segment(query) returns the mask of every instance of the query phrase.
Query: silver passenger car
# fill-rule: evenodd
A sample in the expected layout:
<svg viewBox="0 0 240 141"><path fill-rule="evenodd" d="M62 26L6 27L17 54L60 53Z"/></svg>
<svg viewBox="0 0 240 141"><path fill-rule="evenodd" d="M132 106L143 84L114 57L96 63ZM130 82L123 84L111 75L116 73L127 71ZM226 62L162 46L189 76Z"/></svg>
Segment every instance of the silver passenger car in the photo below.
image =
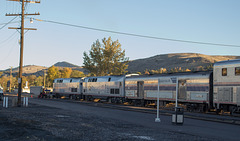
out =
<svg viewBox="0 0 240 141"><path fill-rule="evenodd" d="M160 102L162 102L162 105L166 105L167 103L174 102L176 98L176 85L178 88L178 101L185 104L189 105L194 103L196 107L209 108L212 103L212 99L211 82L210 83L211 77L212 72L199 72L197 73L187 73L167 74L157 75L143 76L131 77L127 77L125 81L125 86L126 98L129 100L140 100L139 104L140 103L145 102L145 104L151 104L152 102L156 102L157 97L158 93L158 83L159 85L159 92Z"/></svg>
<svg viewBox="0 0 240 141"><path fill-rule="evenodd" d="M227 61L221 61L214 64L214 70L213 75L214 73L214 79L213 83L214 85L214 104L216 105L217 109L221 109L226 111L235 112L237 109L239 112L240 106L240 60L229 60Z"/></svg>
<svg viewBox="0 0 240 141"><path fill-rule="evenodd" d="M116 102L123 101L125 96L124 94L125 76L100 76L96 77L86 77L83 82L82 84L83 86L83 95L87 98L85 99L91 100L95 98L107 99L108 100L112 102Z"/></svg>

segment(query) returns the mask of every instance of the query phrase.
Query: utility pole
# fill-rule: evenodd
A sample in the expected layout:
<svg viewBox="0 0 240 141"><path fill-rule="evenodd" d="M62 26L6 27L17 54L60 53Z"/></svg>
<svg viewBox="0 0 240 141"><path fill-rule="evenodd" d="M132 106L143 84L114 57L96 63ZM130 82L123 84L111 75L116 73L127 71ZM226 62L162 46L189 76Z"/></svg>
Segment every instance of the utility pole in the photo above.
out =
<svg viewBox="0 0 240 141"><path fill-rule="evenodd" d="M23 55L24 39L24 30L37 30L34 28L24 28L24 22L25 16L32 15L40 15L39 13L31 14L25 14L25 3L40 3L40 1L28 0L6 0L9 1L13 1L21 3L21 12L22 10L21 14L6 14L6 16L21 16L21 26L20 28L10 27L8 28L11 29L20 29L20 58L19 69L18 86L18 101L17 103L18 107L21 107L21 101L22 85L22 76L23 60Z"/></svg>
<svg viewBox="0 0 240 141"><path fill-rule="evenodd" d="M45 86L46 76L45 78L46 74L46 70L44 70L43 79L43 87L45 90Z"/></svg>
<svg viewBox="0 0 240 141"><path fill-rule="evenodd" d="M9 87L9 91L11 94L11 84L12 80L11 82L12 78L12 67L11 65L10 74L10 81L9 79L10 83Z"/></svg>

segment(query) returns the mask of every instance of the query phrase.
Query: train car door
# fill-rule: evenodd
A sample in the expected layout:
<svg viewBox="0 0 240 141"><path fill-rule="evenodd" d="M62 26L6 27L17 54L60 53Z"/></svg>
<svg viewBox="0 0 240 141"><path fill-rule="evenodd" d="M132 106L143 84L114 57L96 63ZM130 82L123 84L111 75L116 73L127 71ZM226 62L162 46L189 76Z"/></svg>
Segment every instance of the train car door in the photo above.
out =
<svg viewBox="0 0 240 141"><path fill-rule="evenodd" d="M138 81L137 84L137 97L141 99L144 98L144 81Z"/></svg>
<svg viewBox="0 0 240 141"><path fill-rule="evenodd" d="M179 84L178 82L179 86L178 99L183 100L187 99L186 98L187 92L186 80L179 80Z"/></svg>

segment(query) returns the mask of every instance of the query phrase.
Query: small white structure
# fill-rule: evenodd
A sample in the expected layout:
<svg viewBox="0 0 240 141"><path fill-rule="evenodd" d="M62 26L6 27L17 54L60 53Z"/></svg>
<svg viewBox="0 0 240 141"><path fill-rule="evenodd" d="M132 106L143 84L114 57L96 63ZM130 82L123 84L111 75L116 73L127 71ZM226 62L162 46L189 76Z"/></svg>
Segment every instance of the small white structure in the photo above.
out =
<svg viewBox="0 0 240 141"><path fill-rule="evenodd" d="M23 88L28 89L28 81L26 81L26 86Z"/></svg>

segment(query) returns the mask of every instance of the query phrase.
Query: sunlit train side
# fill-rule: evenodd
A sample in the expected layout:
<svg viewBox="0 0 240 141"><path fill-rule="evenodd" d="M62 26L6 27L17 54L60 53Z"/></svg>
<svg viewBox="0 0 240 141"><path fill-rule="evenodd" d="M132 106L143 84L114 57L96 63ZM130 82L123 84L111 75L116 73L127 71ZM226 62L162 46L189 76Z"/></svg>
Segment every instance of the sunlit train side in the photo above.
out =
<svg viewBox="0 0 240 141"><path fill-rule="evenodd" d="M82 78L56 78L58 79L54 79L53 86L53 93L55 97L60 98L61 96L65 96L71 98L71 99L74 98L72 99L80 98L81 96L82 91L82 87L81 82L82 84Z"/></svg>
<svg viewBox="0 0 240 141"><path fill-rule="evenodd" d="M238 111L240 111L240 60L231 60L227 61L224 61L218 62L214 64L214 68L213 75L214 79L213 83L214 87L214 105L218 108L216 109L221 109L227 111L233 112Z"/></svg>
<svg viewBox="0 0 240 141"><path fill-rule="evenodd" d="M83 87L82 90L84 98L84 99L91 100L97 98L103 99L108 101L111 102L121 102L124 100L125 96L124 85L125 87L125 76L101 76L97 77L85 77L82 83Z"/></svg>
<svg viewBox="0 0 240 141"><path fill-rule="evenodd" d="M214 66L213 71L203 72L196 72L180 73L168 74L150 75L146 76L142 75L138 76L133 76L129 75L125 76L104 76L96 77L74 78L59 78L54 80L53 91L56 97L66 96L70 98L79 98L87 100L99 99L114 103L125 102L133 103L139 105L146 105L148 104L155 105L159 88L160 104L163 106L175 101L176 97L176 89L178 89L178 98L179 103L185 105L188 110L197 110L204 111L210 109L215 109L219 112L221 110L233 112L240 112L240 60L230 60L228 61L223 61L215 63Z"/></svg>
<svg viewBox="0 0 240 141"><path fill-rule="evenodd" d="M174 102L176 98L176 85L178 89L178 99L179 103L186 105L189 110L199 110L204 111L212 107L213 98L212 97L212 72L199 72L197 73L184 73L170 74L143 76L127 77L125 81L125 87L126 97L128 101L143 105L150 104L154 104L156 101L158 93L158 88L159 90L159 96L162 107L163 106L171 102ZM159 84L159 88L158 87Z"/></svg>

